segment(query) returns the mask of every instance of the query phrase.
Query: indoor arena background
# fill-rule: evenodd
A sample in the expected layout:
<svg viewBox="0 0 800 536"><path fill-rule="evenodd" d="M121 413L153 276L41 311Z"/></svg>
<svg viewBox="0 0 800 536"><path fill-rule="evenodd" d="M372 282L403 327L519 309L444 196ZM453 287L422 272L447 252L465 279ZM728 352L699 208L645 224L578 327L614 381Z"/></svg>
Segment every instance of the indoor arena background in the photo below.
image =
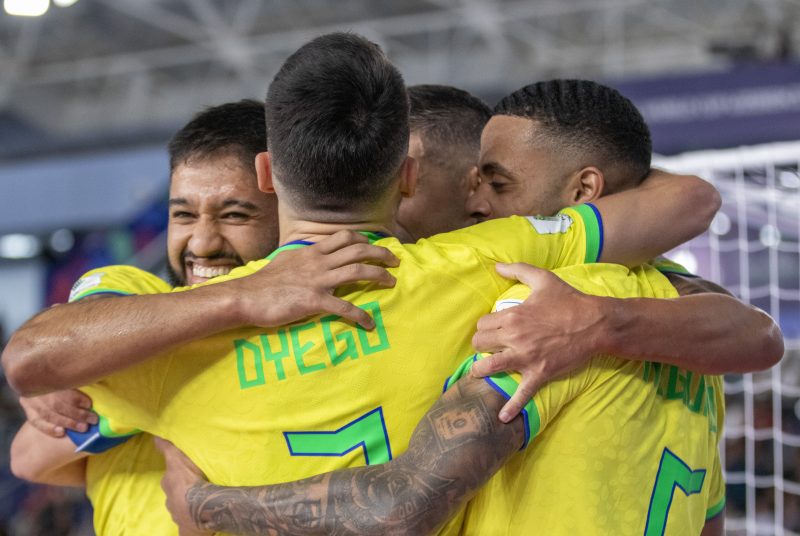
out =
<svg viewBox="0 0 800 536"><path fill-rule="evenodd" d="M769 312L782 325L787 351L780 365L765 373L726 377L727 414L724 460L728 485L727 532L733 535L800 535L800 96L800 0L142 0L81 0L77 1L5 0L5 10L47 8L41 16L0 16L0 342L41 307L65 300L72 282L87 269L111 263L129 263L158 272L164 263L168 166L164 144L170 135L202 107L247 97L263 99L268 81L288 54L316 34L349 29L380 43L410 84L445 83L468 89L493 105L499 97L529 82L554 78L589 78L611 85L633 100L652 128L657 165L673 170L694 173L712 182L721 191L724 203L709 232L674 252L673 259ZM7 448L23 417L14 394L3 381L0 410L0 535L92 535L90 510L80 492L29 485L10 476Z"/></svg>

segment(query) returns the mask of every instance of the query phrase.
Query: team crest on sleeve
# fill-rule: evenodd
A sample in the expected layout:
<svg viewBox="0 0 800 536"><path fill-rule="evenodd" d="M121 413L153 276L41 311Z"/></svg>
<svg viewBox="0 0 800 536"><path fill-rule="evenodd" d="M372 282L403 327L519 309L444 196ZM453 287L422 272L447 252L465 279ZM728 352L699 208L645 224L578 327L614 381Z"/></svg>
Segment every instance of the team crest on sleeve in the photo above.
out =
<svg viewBox="0 0 800 536"><path fill-rule="evenodd" d="M74 299L79 295L87 290L91 289L100 285L105 274L101 272L98 272L77 280L70 291L69 299L70 301Z"/></svg>
<svg viewBox="0 0 800 536"><path fill-rule="evenodd" d="M496 302L495 307L495 312L497 312L517 306L523 303L523 300L511 299L504 299Z"/></svg>
<svg viewBox="0 0 800 536"><path fill-rule="evenodd" d="M553 217L542 217L544 216L526 217L539 234L555 234L566 233L572 225L573 221L571 217L566 214L559 214Z"/></svg>

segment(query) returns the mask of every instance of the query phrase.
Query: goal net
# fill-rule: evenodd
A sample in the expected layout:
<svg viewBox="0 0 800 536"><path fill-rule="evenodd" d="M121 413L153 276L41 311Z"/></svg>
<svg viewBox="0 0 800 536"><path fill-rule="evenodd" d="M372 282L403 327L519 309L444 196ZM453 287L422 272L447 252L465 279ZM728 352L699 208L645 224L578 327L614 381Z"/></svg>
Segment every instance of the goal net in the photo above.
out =
<svg viewBox="0 0 800 536"><path fill-rule="evenodd" d="M726 528L729 535L800 535L800 244L800 141L726 150L698 152L654 159L654 165L674 171L696 174L713 183L722 194L723 203L708 232L671 253L671 258L706 278L720 283L744 301L767 311L780 325L785 336L786 352L781 363L769 371L741 376L732 374L725 378L727 411L723 458L727 482Z"/></svg>

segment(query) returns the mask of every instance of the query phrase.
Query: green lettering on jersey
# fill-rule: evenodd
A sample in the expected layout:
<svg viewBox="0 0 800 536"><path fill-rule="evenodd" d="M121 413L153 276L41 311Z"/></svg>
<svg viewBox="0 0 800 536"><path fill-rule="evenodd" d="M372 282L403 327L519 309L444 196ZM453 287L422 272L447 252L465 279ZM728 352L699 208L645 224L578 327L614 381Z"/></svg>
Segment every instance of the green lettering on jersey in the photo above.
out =
<svg viewBox="0 0 800 536"><path fill-rule="evenodd" d="M716 400L714 396L714 390L712 386L706 386L707 394L707 402L708 412L710 427L710 432L717 432L717 417L718 419Z"/></svg>
<svg viewBox="0 0 800 536"><path fill-rule="evenodd" d="M303 357L315 344L309 341L305 343L301 344L299 338L300 332L315 328L315 322L308 322L308 323L296 326L293 326L289 329L292 343L292 351L300 373L304 375L325 368L325 363L319 363L308 365L305 363Z"/></svg>
<svg viewBox="0 0 800 536"><path fill-rule="evenodd" d="M370 302L359 307L370 313L375 323L375 334L379 340L373 345L371 345L369 339L367 331L358 326L357 331L363 354L368 355L390 348L388 337L383 321L381 311L377 302Z"/></svg>
<svg viewBox="0 0 800 536"><path fill-rule="evenodd" d="M680 400L687 409L694 413L701 414L708 417L709 429L712 433L717 431L716 419L717 415L715 392L713 385L708 385L703 375L696 376L691 372L672 365L663 365L659 363L645 362L642 371L642 378L645 382L654 386L658 395L668 400Z"/></svg>
<svg viewBox="0 0 800 536"><path fill-rule="evenodd" d="M275 370L275 377L279 381L285 380L293 371L291 365L292 357L301 376L328 368L323 358L326 352L332 366L336 366L348 360L357 360L361 357L377 353L391 348L379 303L375 301L359 306L371 315L375 323L375 329L367 332L358 326L354 328L344 322L337 322L342 318L335 315L325 316L316 321L277 330L276 332L259 334L257 343L254 336L250 339L234 339L239 386L243 389L266 384L266 375L271 375L271 369L265 370L264 362L271 362ZM325 352L318 348L321 344L313 342L321 337L324 342ZM313 355L317 360L309 361Z"/></svg>
<svg viewBox="0 0 800 536"><path fill-rule="evenodd" d="M261 350L256 344L244 339L236 339L234 343L236 354L238 376L241 389L244 389L264 384L265 380L262 362L262 354ZM248 379L247 368L254 370L254 378ZM246 351L250 356L248 362L253 364L249 367L246 366Z"/></svg>
<svg viewBox="0 0 800 536"><path fill-rule="evenodd" d="M269 336L265 335L260 335L260 339L264 354L264 359L273 362L278 380L285 380L286 376L283 364L283 359L288 358L290 350L285 329L282 329L277 332L280 346L280 350L277 352L273 352L269 340Z"/></svg>
<svg viewBox="0 0 800 536"><path fill-rule="evenodd" d="M677 399L684 400L689 400L684 394L690 389L691 373L687 371L684 371L676 367L669 367L669 372L666 393L666 398L669 400Z"/></svg>
<svg viewBox="0 0 800 536"><path fill-rule="evenodd" d="M706 390L705 377L700 375L700 380L699 384L694 401L689 407L690 410L696 413L700 413L703 409L703 404L705 400L706 396Z"/></svg>
<svg viewBox="0 0 800 536"><path fill-rule="evenodd" d="M359 356L354 336L351 331L347 331L333 335L331 328L330 323L341 318L336 315L329 315L320 319L326 347L331 363L335 366L345 359L357 359ZM341 353L337 353L337 347L336 342L344 341L344 348Z"/></svg>

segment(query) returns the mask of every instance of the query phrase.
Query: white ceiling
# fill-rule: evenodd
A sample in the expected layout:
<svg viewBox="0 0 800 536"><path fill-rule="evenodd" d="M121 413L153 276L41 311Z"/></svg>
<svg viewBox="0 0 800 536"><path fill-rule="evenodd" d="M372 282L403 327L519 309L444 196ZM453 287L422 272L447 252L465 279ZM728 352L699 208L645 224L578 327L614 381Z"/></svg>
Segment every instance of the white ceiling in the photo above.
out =
<svg viewBox="0 0 800 536"><path fill-rule="evenodd" d="M81 0L69 8L53 8L43 17L30 19L0 15L0 158L130 141L159 141L203 106L246 97L262 98L268 81L289 53L313 36L335 30L354 30L379 42L400 67L409 83L437 82L458 85L491 99L533 80L565 76L612 80L664 73L722 69L734 62L796 56L793 45L800 44L800 0L335 0Z"/></svg>

